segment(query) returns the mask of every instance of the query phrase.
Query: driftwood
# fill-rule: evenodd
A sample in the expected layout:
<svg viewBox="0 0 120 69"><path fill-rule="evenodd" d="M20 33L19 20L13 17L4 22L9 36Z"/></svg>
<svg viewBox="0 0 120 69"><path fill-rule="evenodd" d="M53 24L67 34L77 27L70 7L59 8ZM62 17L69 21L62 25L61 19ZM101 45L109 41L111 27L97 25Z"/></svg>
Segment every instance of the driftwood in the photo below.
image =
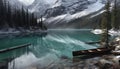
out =
<svg viewBox="0 0 120 69"><path fill-rule="evenodd" d="M73 56L88 55L93 55L107 53L105 54L112 52L110 51L114 50L115 47L111 47L109 48L102 48L92 49L86 50L74 51L72 52Z"/></svg>
<svg viewBox="0 0 120 69"><path fill-rule="evenodd" d="M0 54L1 53L13 50L25 47L32 45L29 43L27 44L26 44L18 46L8 48L0 50Z"/></svg>

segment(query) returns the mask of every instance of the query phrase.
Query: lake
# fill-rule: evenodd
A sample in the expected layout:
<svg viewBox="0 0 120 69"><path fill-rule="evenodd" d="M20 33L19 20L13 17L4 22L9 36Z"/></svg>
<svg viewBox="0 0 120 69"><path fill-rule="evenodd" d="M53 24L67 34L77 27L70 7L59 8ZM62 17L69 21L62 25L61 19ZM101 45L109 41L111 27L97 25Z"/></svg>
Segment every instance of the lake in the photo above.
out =
<svg viewBox="0 0 120 69"><path fill-rule="evenodd" d="M28 43L31 43L32 45L28 47L24 48L18 49L11 51L3 53L0 53L0 62L2 63L6 63L6 65L8 68L9 69L32 69L32 67L37 67L39 69L43 69L47 67L51 64L56 64L60 62L65 59L71 60L71 62L73 57L72 55L72 51L82 50L89 49L97 48L99 45L96 44L92 45L85 44L85 42L97 41L100 40L100 36L94 34L90 32L92 31L88 29L76 30L72 29L74 30L48 30L48 32L43 34L38 33L30 34L29 33L25 34L18 34L0 35L0 49L3 49L11 47ZM69 63L68 61L67 63Z"/></svg>

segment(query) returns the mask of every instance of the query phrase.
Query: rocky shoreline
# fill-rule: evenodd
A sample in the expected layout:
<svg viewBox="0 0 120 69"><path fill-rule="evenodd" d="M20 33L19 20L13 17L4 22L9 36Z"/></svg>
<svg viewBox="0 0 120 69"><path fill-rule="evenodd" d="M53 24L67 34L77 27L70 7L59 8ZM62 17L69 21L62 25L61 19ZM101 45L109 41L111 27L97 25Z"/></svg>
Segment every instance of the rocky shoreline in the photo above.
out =
<svg viewBox="0 0 120 69"><path fill-rule="evenodd" d="M92 58L84 59L76 58L74 59L78 61L73 61L69 59L66 59L62 60L58 63L54 63L49 65L49 66L42 68L39 66L35 67L31 67L31 69L33 68L34 69L120 69L120 56L109 55L105 55L101 56Z"/></svg>
<svg viewBox="0 0 120 69"><path fill-rule="evenodd" d="M72 60L68 59L70 60L66 59L63 60L62 58L62 62L61 60L60 62L55 64L55 63L50 65L50 66L46 68L48 69L120 69L120 37L116 37L111 43L113 44L114 47L115 45L115 50L111 51L111 53L109 54L101 55L97 54L99 55L83 56L85 57L81 56L84 58L78 57L73 57L73 59Z"/></svg>

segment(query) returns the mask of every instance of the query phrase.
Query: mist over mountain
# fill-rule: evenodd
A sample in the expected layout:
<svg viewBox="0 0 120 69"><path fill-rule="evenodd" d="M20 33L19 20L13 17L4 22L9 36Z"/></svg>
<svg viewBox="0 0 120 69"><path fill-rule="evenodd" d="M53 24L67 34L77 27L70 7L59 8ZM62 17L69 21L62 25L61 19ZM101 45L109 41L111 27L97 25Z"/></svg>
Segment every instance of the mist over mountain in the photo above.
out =
<svg viewBox="0 0 120 69"><path fill-rule="evenodd" d="M29 9L29 12L34 13L36 13L34 14L38 17L38 21L40 17L43 16L45 20L44 22L44 24L45 22L49 29L50 28L76 28L77 25L80 25L81 19L80 22L76 24L76 23L73 22L74 20L82 18L86 16L90 15L89 18L92 18L96 16L102 14L100 13L104 12L104 9L103 9L105 5L106 1L107 0L10 0L11 4L14 5L18 5L18 7L19 7L23 5L24 7ZM77 27L78 28L81 26ZM114 0L110 0L112 1Z"/></svg>
<svg viewBox="0 0 120 69"><path fill-rule="evenodd" d="M93 4L97 2L98 1L101 3L102 4L106 3L105 2L104 0L99 1L100 0L69 0L70 1L66 0L9 0L9 2L13 5L19 6L20 7L22 5L28 8L30 12L35 12L37 14L42 15L48 18L49 17L53 17L64 14L68 13L73 14L77 13L78 12L82 11L88 8L88 6ZM98 7L100 6L99 4Z"/></svg>

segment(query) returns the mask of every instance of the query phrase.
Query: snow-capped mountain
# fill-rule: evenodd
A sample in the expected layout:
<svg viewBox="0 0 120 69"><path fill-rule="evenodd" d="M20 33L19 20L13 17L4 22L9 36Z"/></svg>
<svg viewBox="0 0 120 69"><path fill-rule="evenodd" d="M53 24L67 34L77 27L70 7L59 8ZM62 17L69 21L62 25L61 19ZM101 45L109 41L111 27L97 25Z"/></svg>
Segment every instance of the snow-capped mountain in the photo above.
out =
<svg viewBox="0 0 120 69"><path fill-rule="evenodd" d="M71 14L73 15L77 13L81 13L80 12L87 15L85 12L82 11L86 11L89 12L93 10L94 11L101 9L103 7L104 3L105 0L11 0L11 1L9 0L11 4L12 3L13 5L17 5L21 4L27 7L29 7L27 8L31 11L29 12L33 12L37 14L38 15L42 15L47 18L52 17L54 17L66 14ZM89 10L86 10L87 9Z"/></svg>
<svg viewBox="0 0 120 69"><path fill-rule="evenodd" d="M67 13L71 14L75 14L75 13L83 11L88 8L90 8L88 6L96 3L99 5L97 5L99 9L100 6L104 6L102 5L101 4L102 4L104 0L44 0L45 1L41 0L35 0L33 4L29 6L29 8L31 11L32 12L38 13L36 14L39 15L37 14L43 15L48 18L50 17L54 17L60 15L67 14ZM100 4L98 4L98 1L99 1Z"/></svg>
<svg viewBox="0 0 120 69"><path fill-rule="evenodd" d="M45 19L45 21L46 25L53 27L57 25L65 24L70 22L71 21L75 19L82 18L80 17L86 16L93 13L96 13L92 15L91 18L96 16L100 14L104 11L103 8L105 6L106 0L12 0L10 1L14 1L16 3L18 1L19 1L20 5L22 2L22 5L26 5L24 6L28 8L30 12L35 13L39 18L42 15Z"/></svg>
<svg viewBox="0 0 120 69"><path fill-rule="evenodd" d="M91 14L91 13L99 11L102 12L101 8L102 9L104 7L105 3L106 0L43 0L45 1L41 0L36 0L33 2L34 3L29 6L28 7L31 12L35 12L37 16L38 14L38 16L42 15L46 18L45 23L47 23L48 26L53 25L53 26L59 23L64 23L62 22L67 23L70 21L74 19L79 18L86 15Z"/></svg>
<svg viewBox="0 0 120 69"><path fill-rule="evenodd" d="M68 23L73 20L76 19L80 18L87 15L97 12L99 13L94 14L94 16L103 12L104 11L103 8L105 6L105 2L101 0L73 0L75 1L71 0L72 1L67 3L67 4L64 2L60 2L56 3L60 5L58 6L57 4L57 7L52 8L48 9L45 13L45 16L49 18L45 20L47 24L50 28L57 27L55 26L59 27L63 26L66 27L66 24L68 27L68 24L65 23ZM72 28L74 28L73 26L72 24ZM62 3L61 5L59 4ZM63 24L64 22L64 25ZM71 29L71 26L70 27Z"/></svg>

